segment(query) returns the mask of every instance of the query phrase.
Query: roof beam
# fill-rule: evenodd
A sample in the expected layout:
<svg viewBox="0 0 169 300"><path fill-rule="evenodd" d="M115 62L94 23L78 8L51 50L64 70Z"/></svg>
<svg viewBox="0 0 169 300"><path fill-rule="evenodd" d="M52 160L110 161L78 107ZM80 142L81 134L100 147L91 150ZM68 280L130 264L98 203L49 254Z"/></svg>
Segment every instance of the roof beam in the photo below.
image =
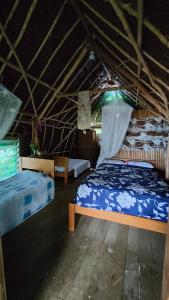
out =
<svg viewBox="0 0 169 300"><path fill-rule="evenodd" d="M49 107L50 107L57 95L64 86L69 79L72 75L80 63L84 58L87 53L87 48L84 48L81 52L79 56L76 60L73 65L69 71L65 76L63 80L57 89L54 93L51 98L48 102L43 110L40 115L40 118L42 118L47 111Z"/></svg>
<svg viewBox="0 0 169 300"><path fill-rule="evenodd" d="M29 8L28 12L26 16L22 27L20 32L15 41L13 45L13 48L16 49L20 42L23 36L28 25L34 10L37 4L38 0L33 0ZM7 56L7 60L11 60L10 59L13 54L13 52L11 48L10 51ZM5 68L5 64L4 63L0 70L0 75L1 75Z"/></svg>
<svg viewBox="0 0 169 300"><path fill-rule="evenodd" d="M59 11L52 23L52 24L49 29L42 42L34 55L27 68L27 72L29 70L34 63L38 57L41 51L44 47L48 40L48 39L51 35L56 25L59 20L60 17L67 2L67 0L65 0L61 6ZM23 76L21 76L15 86L13 90L14 93L15 91L19 85L23 78Z"/></svg>
<svg viewBox="0 0 169 300"><path fill-rule="evenodd" d="M132 75L123 68L122 67L118 69L118 72L127 78L136 86L140 89L140 90L154 107L168 119L169 119L169 116L165 109L155 100L157 99L153 97L146 89L142 84L143 83L138 82L138 80ZM109 55L102 50L99 46L95 44L95 48L96 52L97 52L101 55L105 62L106 63L114 70L116 64Z"/></svg>
<svg viewBox="0 0 169 300"><path fill-rule="evenodd" d="M137 0L138 13L137 28L137 43L138 47L140 50L141 52L142 44L142 37L143 21L143 14L144 4L144 0ZM139 57L140 56L137 56L138 62L138 68L137 73L138 81L140 81L141 71L141 61ZM139 89L137 91L137 95L136 102L137 104L137 100L139 96Z"/></svg>
<svg viewBox="0 0 169 300"><path fill-rule="evenodd" d="M169 39L163 34L159 31L159 28L158 28L147 19L145 17L143 21L145 27L146 27L159 39L162 44L164 44L168 49L169 47ZM138 12L132 8L131 4L129 3L127 4L120 2L120 6L123 10L127 11L128 14L136 18L138 18Z"/></svg>
<svg viewBox="0 0 169 300"><path fill-rule="evenodd" d="M130 43L131 43L127 35L126 35L112 23L101 15L96 9L91 6L88 2L84 0L80 0L85 6L93 14L105 24L110 28L113 30L127 41ZM143 51L143 54L150 60L160 68L164 71L168 73L169 73L169 69L167 68L162 64L145 51Z"/></svg>
<svg viewBox="0 0 169 300"><path fill-rule="evenodd" d="M117 44L107 35L101 30L99 26L95 24L91 18L87 15L86 16L86 17L90 23L101 36L107 41L119 52L128 59L134 64L137 66L138 66L138 62L124 50ZM165 101L165 98L149 84L147 83L151 88L152 89L154 90L159 97ZM147 74L145 69L143 67L142 70L143 70L145 74ZM121 61L123 64L125 63L121 60ZM156 76L155 79L157 80Z"/></svg>
<svg viewBox="0 0 169 300"><path fill-rule="evenodd" d="M145 69L152 86L159 91L160 94L164 97L164 101L167 113L169 111L168 106L168 100L164 92L161 88L154 80L154 76L150 70L137 44L134 36L131 30L124 13L118 4L116 0L109 0L110 3L114 10L121 22L128 36L135 51L140 60L143 65Z"/></svg>
<svg viewBox="0 0 169 300"><path fill-rule="evenodd" d="M68 68L68 66L69 68L71 64L79 52L82 50L86 43L86 40L81 43L81 44L76 50L70 58L67 63L64 67L60 73L57 77L53 84L52 85L43 99L37 111L39 111L42 106L44 103L46 99L49 95L52 90L56 85L57 83L60 79L64 73ZM55 89L56 91L56 88Z"/></svg>
<svg viewBox="0 0 169 300"><path fill-rule="evenodd" d="M2 33L3 37L4 37L11 50L10 52L11 54L11 51L14 56L16 60L23 75L23 77L26 83L30 96L30 97L32 104L35 115L36 117L37 115L35 105L33 97L32 91L30 87L29 83L27 79L27 77L25 73L24 69L18 56L15 49L12 44L8 36L5 31L1 22L0 23L0 29Z"/></svg>

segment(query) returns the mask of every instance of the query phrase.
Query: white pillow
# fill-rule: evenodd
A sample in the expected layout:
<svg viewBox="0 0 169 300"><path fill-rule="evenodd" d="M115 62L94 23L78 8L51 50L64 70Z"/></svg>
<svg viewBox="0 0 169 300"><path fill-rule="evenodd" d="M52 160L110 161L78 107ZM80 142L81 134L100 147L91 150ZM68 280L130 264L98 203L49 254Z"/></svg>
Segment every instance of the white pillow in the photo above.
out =
<svg viewBox="0 0 169 300"><path fill-rule="evenodd" d="M147 168L154 168L153 164L149 162L143 161L137 161L131 160L127 162L127 165L137 166Z"/></svg>
<svg viewBox="0 0 169 300"><path fill-rule="evenodd" d="M122 160L110 159L104 159L103 163L107 163L114 164L123 165L126 163Z"/></svg>
<svg viewBox="0 0 169 300"><path fill-rule="evenodd" d="M64 173L65 169L65 167L59 166L55 166L55 171L59 172L60 173Z"/></svg>

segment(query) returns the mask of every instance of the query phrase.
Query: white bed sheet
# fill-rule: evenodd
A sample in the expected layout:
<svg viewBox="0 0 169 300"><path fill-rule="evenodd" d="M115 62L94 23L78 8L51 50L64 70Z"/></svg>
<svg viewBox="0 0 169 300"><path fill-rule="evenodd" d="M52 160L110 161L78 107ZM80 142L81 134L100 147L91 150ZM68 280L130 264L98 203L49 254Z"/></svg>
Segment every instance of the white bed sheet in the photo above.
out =
<svg viewBox="0 0 169 300"><path fill-rule="evenodd" d="M75 178L79 176L82 173L89 168L90 168L91 164L90 166L90 162L89 160L79 159L74 159L70 158L69 161L68 166L68 170L71 171L73 170L74 172L74 176Z"/></svg>

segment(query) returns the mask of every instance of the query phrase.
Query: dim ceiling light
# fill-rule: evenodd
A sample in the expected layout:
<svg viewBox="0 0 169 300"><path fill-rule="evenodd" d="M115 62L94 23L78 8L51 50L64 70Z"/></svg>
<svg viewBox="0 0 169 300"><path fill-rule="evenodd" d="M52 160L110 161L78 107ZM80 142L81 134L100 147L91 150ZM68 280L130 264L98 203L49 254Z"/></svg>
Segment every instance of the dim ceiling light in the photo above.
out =
<svg viewBox="0 0 169 300"><path fill-rule="evenodd" d="M94 61L96 59L94 51L90 51L89 56L89 60Z"/></svg>

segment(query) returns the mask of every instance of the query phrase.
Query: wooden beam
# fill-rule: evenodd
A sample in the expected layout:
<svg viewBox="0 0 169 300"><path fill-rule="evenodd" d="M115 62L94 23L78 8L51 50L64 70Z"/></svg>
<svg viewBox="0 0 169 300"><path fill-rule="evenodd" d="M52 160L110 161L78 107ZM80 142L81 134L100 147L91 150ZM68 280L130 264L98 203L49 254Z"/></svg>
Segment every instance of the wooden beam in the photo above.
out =
<svg viewBox="0 0 169 300"><path fill-rule="evenodd" d="M43 40L36 52L32 59L27 68L27 70L29 70L36 60L39 55L41 51L44 47L46 43L51 35L60 17L66 4L68 0L65 0L61 6L59 11L57 15L56 13L56 16L53 21L52 24L49 29L47 33L43 39ZM21 76L15 86L13 90L14 93L15 91L19 85L23 78L23 76Z"/></svg>
<svg viewBox="0 0 169 300"><path fill-rule="evenodd" d="M72 67L69 71L65 76L63 80L57 89L54 93L50 100L48 102L43 110L40 115L40 118L42 118L47 111L49 107L50 107L54 100L56 96L64 86L69 79L72 75L80 63L84 58L87 53L87 49L85 47L81 52L79 56L74 63Z"/></svg>
<svg viewBox="0 0 169 300"><path fill-rule="evenodd" d="M64 73L69 67L79 52L84 48L86 44L86 40L84 40L81 44L76 50L70 58L65 66L60 73L56 78L56 79L49 90L48 91L44 98L43 99L37 111L39 111L42 106L44 103L46 99L49 95L52 90L52 88L54 88L56 91L56 87L55 89L54 86L55 87L57 83L60 79Z"/></svg>
<svg viewBox="0 0 169 300"><path fill-rule="evenodd" d="M158 103L157 104L156 98L153 97L139 81L132 75L123 68L122 67L117 70L121 73L119 74L125 75L126 78L131 81L134 85L138 87L143 94L144 94L146 98L148 98L150 103L152 103L155 108L166 117L167 120L169 120L169 115L163 107ZM115 63L109 55L102 50L99 46L95 44L95 51L99 53L108 65L113 69L114 69L117 63Z"/></svg>
<svg viewBox="0 0 169 300"><path fill-rule="evenodd" d="M66 40L73 31L78 24L79 22L79 20L76 20L75 22L64 36L59 44L55 49L53 53L51 54L50 58L49 58L47 63L43 69L38 79L39 80L41 79L47 69L49 65L52 61L55 56L62 46ZM25 105L24 106L23 110L25 110L28 104L29 104L30 98L30 96L27 100ZM32 94L34 92L38 84L38 81L34 86L32 90ZM19 123L17 123L14 128L13 133L14 134L17 127ZM57 91L58 90L54 91L57 92Z"/></svg>
<svg viewBox="0 0 169 300"><path fill-rule="evenodd" d="M91 95L104 92L105 91L112 91L129 89L134 86L132 85L134 84L132 84L128 85L116 86L115 85L111 87L107 87L102 89L102 88L97 89L89 90L90 95ZM56 97L63 97L67 96L69 97L74 96L78 96L78 93L81 91L75 91L75 92L63 94L60 94Z"/></svg>
<svg viewBox="0 0 169 300"><path fill-rule="evenodd" d="M32 1L27 14L24 20L24 22L19 34L16 39L13 45L13 49L16 49L20 42L23 36L28 25L34 10L37 4L38 0L34 0ZM7 60L10 60L11 56L14 54L12 49L11 48L10 46L10 51L7 56ZM0 70L0 77L3 72L5 68L5 64L3 64Z"/></svg>
<svg viewBox="0 0 169 300"><path fill-rule="evenodd" d="M86 16L86 17L89 21L90 23L103 38L107 41L119 52L128 59L134 64L137 66L138 66L138 64L136 60L131 56L114 41L101 30L99 26L95 24L91 18L87 15ZM163 99L164 102L164 97L160 94L158 93L160 92L156 91L156 94ZM146 84L150 86L149 87L155 91L155 89L149 84L148 83ZM144 68L141 70L143 70L146 75L146 72ZM124 63L121 59L122 64L124 64Z"/></svg>
<svg viewBox="0 0 169 300"><path fill-rule="evenodd" d="M144 0L137 0L138 14L137 31L137 44L139 49L141 50L142 44L142 37L143 21L143 14ZM137 56L138 62L138 66L137 75L138 81L140 81L141 71L141 62L139 56ZM137 102L139 95L139 88L137 91L136 105L137 103Z"/></svg>
<svg viewBox="0 0 169 300"><path fill-rule="evenodd" d="M9 23L19 4L20 0L15 0L15 1L9 13L8 17L7 17L5 22L4 25L4 30L6 30L8 25L8 23ZM1 34L0 37L0 41L1 41L3 36Z"/></svg>
<svg viewBox="0 0 169 300"><path fill-rule="evenodd" d="M113 8L120 20L124 28L136 52L136 53L144 67L150 81L153 87L158 90L160 94L164 97L164 101L167 113L169 111L168 106L168 100L164 92L161 88L154 80L154 76L150 70L137 44L133 34L128 23L124 13L118 4L116 0L109 0L109 1Z"/></svg>
<svg viewBox="0 0 169 300"><path fill-rule="evenodd" d="M149 29L160 41L163 44L168 48L169 48L169 38L168 40L167 36L160 32L159 28L158 28L152 23L147 19L145 18L143 21L145 27ZM122 2L119 2L122 9L126 11L127 11L128 14L136 18L138 18L138 12L134 9L132 7L130 3L126 4Z"/></svg>
<svg viewBox="0 0 169 300"><path fill-rule="evenodd" d="M131 42L126 34L125 34L111 22L105 18L94 8L86 1L84 0L80 0L85 6L89 10L99 19L104 23L110 28L113 30L127 41L130 43L132 43ZM166 72L169 73L169 68L167 68L162 64L154 58L148 53L145 51L143 51L143 54L150 60L160 68ZM125 3L124 5L126 5Z"/></svg>
<svg viewBox="0 0 169 300"><path fill-rule="evenodd" d="M0 23L0 29L2 33L2 34L4 37L12 52L17 62L22 73L28 89L30 96L30 100L31 98L33 109L36 117L37 115L35 105L32 92L28 81L23 67L17 54L14 47L13 46L10 40L5 31L1 22Z"/></svg>

